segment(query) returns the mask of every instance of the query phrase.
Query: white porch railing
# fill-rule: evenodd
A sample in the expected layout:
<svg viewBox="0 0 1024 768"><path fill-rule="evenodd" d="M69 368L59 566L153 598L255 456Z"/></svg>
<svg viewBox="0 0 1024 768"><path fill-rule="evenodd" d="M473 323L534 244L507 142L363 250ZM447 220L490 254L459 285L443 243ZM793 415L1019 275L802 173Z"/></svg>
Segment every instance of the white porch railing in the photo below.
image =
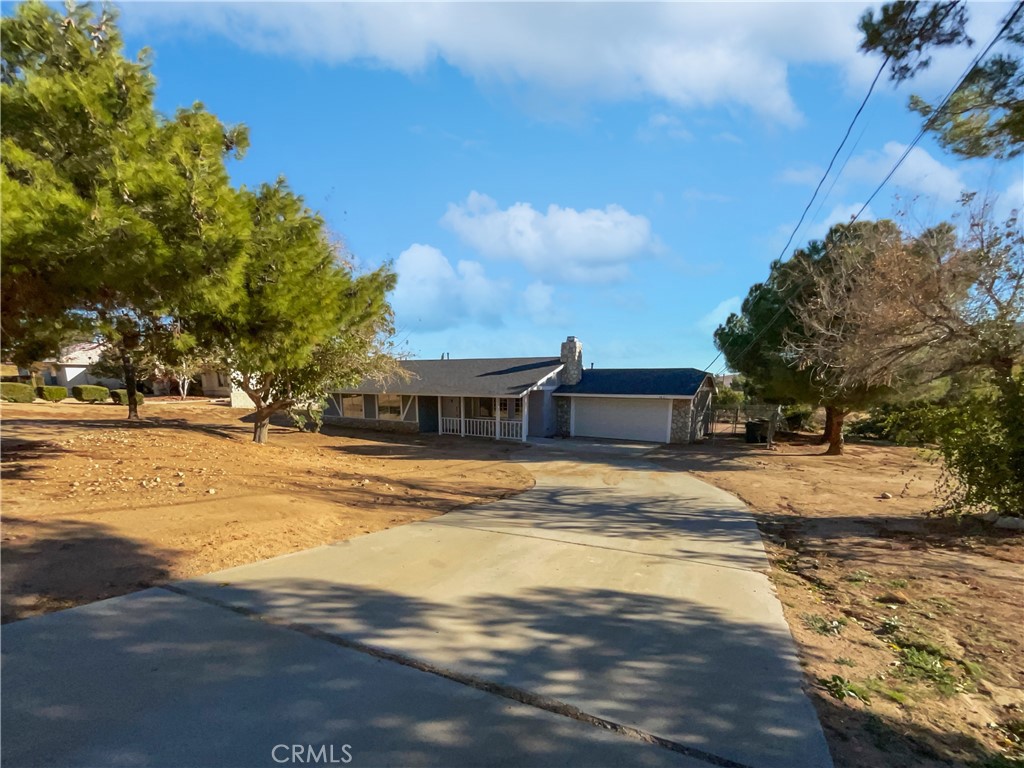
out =
<svg viewBox="0 0 1024 768"><path fill-rule="evenodd" d="M467 419L465 415L467 411L465 397L458 404L459 408L459 416L446 416L440 415L440 427L437 431L443 434L457 434L469 437L496 437L501 440L522 440L524 425L526 414L522 408L513 408L510 397L509 411L514 413L519 410L518 419L495 419L494 417ZM441 398L437 397L438 411L441 406ZM495 399L496 409L499 401Z"/></svg>
<svg viewBox="0 0 1024 768"><path fill-rule="evenodd" d="M507 439L522 440L522 421L518 420L514 421L500 421L500 431L499 435L500 439Z"/></svg>
<svg viewBox="0 0 1024 768"><path fill-rule="evenodd" d="M468 436L516 440L523 440L523 419L509 420L497 420L493 418L462 418L458 416L440 416L440 434Z"/></svg>
<svg viewBox="0 0 1024 768"><path fill-rule="evenodd" d="M464 420L465 424L465 432L466 436L483 437L489 437L493 438L495 435L495 423L494 419L472 419L468 418Z"/></svg>

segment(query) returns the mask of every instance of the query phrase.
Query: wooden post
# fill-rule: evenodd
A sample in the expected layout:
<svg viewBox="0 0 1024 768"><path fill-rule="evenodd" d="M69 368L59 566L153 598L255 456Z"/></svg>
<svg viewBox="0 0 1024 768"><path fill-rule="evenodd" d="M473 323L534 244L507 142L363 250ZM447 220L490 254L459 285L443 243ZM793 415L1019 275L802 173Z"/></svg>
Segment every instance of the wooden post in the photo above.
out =
<svg viewBox="0 0 1024 768"><path fill-rule="evenodd" d="M438 412L439 430L439 434L444 434L443 409L442 397L438 395Z"/></svg>
<svg viewBox="0 0 1024 768"><path fill-rule="evenodd" d="M465 398L460 396L459 400L460 412L460 436L465 437Z"/></svg>
<svg viewBox="0 0 1024 768"><path fill-rule="evenodd" d="M500 439L500 405L499 398L495 397L494 399L495 415L495 439Z"/></svg>

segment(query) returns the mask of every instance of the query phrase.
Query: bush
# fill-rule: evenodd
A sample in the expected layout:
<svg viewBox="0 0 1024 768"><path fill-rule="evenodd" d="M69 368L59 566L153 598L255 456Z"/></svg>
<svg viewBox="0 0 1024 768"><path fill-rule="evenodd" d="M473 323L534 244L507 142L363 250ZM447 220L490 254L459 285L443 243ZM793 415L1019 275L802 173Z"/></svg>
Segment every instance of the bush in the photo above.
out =
<svg viewBox="0 0 1024 768"><path fill-rule="evenodd" d="M115 389L110 392L110 396L113 402L120 405L128 405L128 391L125 389ZM142 404L144 400L144 396L142 392L137 392L136 394L138 406Z"/></svg>
<svg viewBox="0 0 1024 768"><path fill-rule="evenodd" d="M41 399L51 402L59 402L68 397L67 389L62 386L40 386L36 388L36 395Z"/></svg>
<svg viewBox="0 0 1024 768"><path fill-rule="evenodd" d="M849 434L866 438L890 441L905 445L920 445L935 439L931 422L932 409L938 406L938 403L921 400L915 400L905 403L885 403L871 408L866 416L852 423L848 429Z"/></svg>
<svg viewBox="0 0 1024 768"><path fill-rule="evenodd" d="M1024 518L1024 372L1002 382L1000 387L972 393L948 404L936 404L903 412L891 421L896 434L917 434L927 442L936 444L944 468L937 491L945 502L945 508L957 514L988 511Z"/></svg>
<svg viewBox="0 0 1024 768"><path fill-rule="evenodd" d="M109 391L106 387L94 385L80 385L72 387L72 394L75 399L82 402L101 402L106 400L109 396Z"/></svg>
<svg viewBox="0 0 1024 768"><path fill-rule="evenodd" d="M31 385L27 384L11 382L0 382L0 400L17 403L29 403L33 402L35 394Z"/></svg>
<svg viewBox="0 0 1024 768"><path fill-rule="evenodd" d="M811 429L813 425L814 410L810 408L799 406L788 406L783 409L783 413L787 429L790 431L807 431Z"/></svg>

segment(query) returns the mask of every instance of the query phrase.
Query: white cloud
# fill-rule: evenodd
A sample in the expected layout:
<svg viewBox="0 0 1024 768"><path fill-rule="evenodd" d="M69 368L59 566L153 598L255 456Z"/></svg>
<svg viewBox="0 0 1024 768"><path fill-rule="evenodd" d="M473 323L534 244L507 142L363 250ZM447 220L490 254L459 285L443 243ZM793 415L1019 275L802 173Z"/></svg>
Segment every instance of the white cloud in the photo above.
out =
<svg viewBox="0 0 1024 768"><path fill-rule="evenodd" d="M821 178L824 170L822 167L815 165L801 165L785 169L780 175L779 178L782 182L813 187L815 187Z"/></svg>
<svg viewBox="0 0 1024 768"><path fill-rule="evenodd" d="M993 205L993 214L997 222L1003 222L1012 215L1015 211L1019 214L1024 211L1024 174L1021 177L1013 181L1003 194L998 196Z"/></svg>
<svg viewBox="0 0 1024 768"><path fill-rule="evenodd" d="M823 239L833 225L840 224L846 224L863 208L863 203L854 203L849 205L841 204L837 205L825 216L817 221L814 225L810 227L802 237L800 242L795 242L792 247L802 247L808 240L817 239ZM858 218L858 221L872 221L877 217L869 205Z"/></svg>
<svg viewBox="0 0 1024 768"><path fill-rule="evenodd" d="M450 204L441 222L458 235L460 239L485 257L518 261L535 274L581 282L604 282L626 277L630 261L656 248L648 219L641 215L634 215L614 203L600 209L577 210L550 204L544 213L535 210L530 203L516 203L505 209L500 209L495 200L473 190L463 204Z"/></svg>
<svg viewBox="0 0 1024 768"><path fill-rule="evenodd" d="M894 187L900 187L927 200L951 203L957 202L965 186L959 171L941 163L920 147L915 146L893 176L889 184ZM870 151L852 158L847 165L846 175L850 178L878 185L906 149L907 145L892 141L885 144L882 151Z"/></svg>
<svg viewBox="0 0 1024 768"><path fill-rule="evenodd" d="M134 3L122 15L126 27L180 36L182 29L219 34L250 50L334 64L359 63L415 74L442 60L480 83L505 87L523 86L554 95L574 104L654 98L679 108L740 107L777 123L796 124L802 119L789 88L789 67L807 64L837 64L859 91L878 63L858 52L859 35L856 25L862 6L836 3L590 3L239 3Z"/></svg>
<svg viewBox="0 0 1024 768"><path fill-rule="evenodd" d="M399 281L391 299L399 325L414 327L418 330L436 330L451 327L468 321L492 326L501 324L501 312L508 293L508 286L501 282L488 278L481 263L473 261L459 261L454 268L441 251L429 245L413 244L399 255L395 267Z"/></svg>
<svg viewBox="0 0 1024 768"><path fill-rule="evenodd" d="M679 118L661 113L655 113L649 117L648 121L637 130L637 138L643 141L653 141L662 136L673 139L689 141L694 139L693 134L685 127Z"/></svg>
<svg viewBox="0 0 1024 768"><path fill-rule="evenodd" d="M724 322L730 314L739 312L742 304L742 300L739 296L734 296L720 302L717 306L707 313L698 321L697 325L700 330L706 333L713 333L716 328Z"/></svg>
<svg viewBox="0 0 1024 768"><path fill-rule="evenodd" d="M524 290L522 295L523 305L527 317L536 325L556 325L563 324L567 319L567 313L555 303L555 287L543 281L538 280L528 285Z"/></svg>
<svg viewBox="0 0 1024 768"><path fill-rule="evenodd" d="M712 137L714 141L722 143L730 143L738 145L744 144L743 140L731 132L721 132L716 134Z"/></svg>

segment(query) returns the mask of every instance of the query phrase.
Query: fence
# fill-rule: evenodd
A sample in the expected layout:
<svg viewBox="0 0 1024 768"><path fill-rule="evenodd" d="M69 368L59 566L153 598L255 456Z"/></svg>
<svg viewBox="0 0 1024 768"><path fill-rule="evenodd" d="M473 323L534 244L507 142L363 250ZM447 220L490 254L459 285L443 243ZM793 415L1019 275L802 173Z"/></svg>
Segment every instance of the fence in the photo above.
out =
<svg viewBox="0 0 1024 768"><path fill-rule="evenodd" d="M743 432L747 421L758 420L768 420L777 409L778 405L766 404L748 404L735 408L714 408L711 426L712 434L737 434Z"/></svg>

